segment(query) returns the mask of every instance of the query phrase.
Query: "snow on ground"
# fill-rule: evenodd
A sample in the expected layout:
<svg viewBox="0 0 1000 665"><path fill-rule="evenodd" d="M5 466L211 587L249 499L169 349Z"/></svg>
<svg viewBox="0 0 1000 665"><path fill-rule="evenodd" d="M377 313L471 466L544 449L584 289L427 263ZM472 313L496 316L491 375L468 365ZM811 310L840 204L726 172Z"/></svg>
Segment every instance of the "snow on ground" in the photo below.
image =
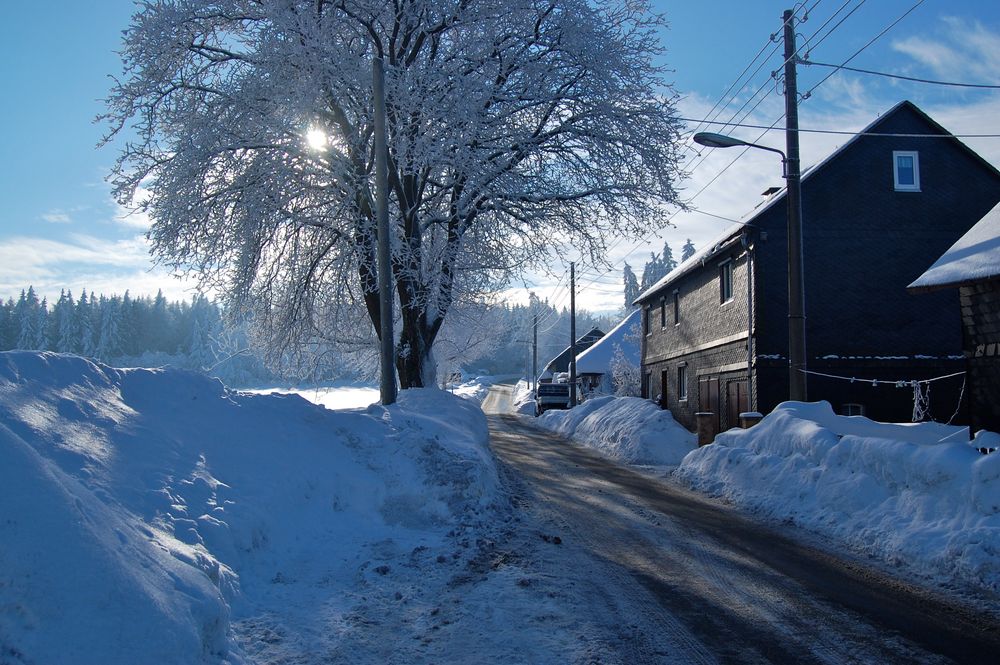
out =
<svg viewBox="0 0 1000 665"><path fill-rule="evenodd" d="M114 369L72 356L27 352L0 353L0 663L124 663L385 662L389 653L407 654L431 643L432 610L445 583L477 556L477 523L497 519L498 481L484 416L476 405L435 389L403 391L397 405L334 413L296 396L237 393L202 375L178 370Z"/></svg>
<svg viewBox="0 0 1000 665"><path fill-rule="evenodd" d="M677 423L668 411L647 400L638 398L605 396L588 400L570 410L550 410L536 420L539 425L597 450L608 457L630 465L675 466L696 447L696 436Z"/></svg>
<svg viewBox="0 0 1000 665"><path fill-rule="evenodd" d="M694 488L718 496L766 517L792 522L843 541L856 549L892 563L905 564L908 570L945 582L956 578L1000 590L1000 453L983 455L967 442L967 429L931 423L911 424L881 424L862 417L836 416L828 403L785 402L750 430L734 429L719 435L714 442L687 455L675 474ZM986 434L979 436L975 445L985 445L996 437Z"/></svg>
<svg viewBox="0 0 1000 665"><path fill-rule="evenodd" d="M535 399L534 392L531 388L529 382L522 377L515 385L512 391L511 400L511 412L517 414L535 416L537 409L537 404Z"/></svg>
<svg viewBox="0 0 1000 665"><path fill-rule="evenodd" d="M380 393L378 388L366 386L332 386L328 387L304 388L269 388L246 390L240 391L255 394L296 394L314 403L333 410L364 408L380 401Z"/></svg>

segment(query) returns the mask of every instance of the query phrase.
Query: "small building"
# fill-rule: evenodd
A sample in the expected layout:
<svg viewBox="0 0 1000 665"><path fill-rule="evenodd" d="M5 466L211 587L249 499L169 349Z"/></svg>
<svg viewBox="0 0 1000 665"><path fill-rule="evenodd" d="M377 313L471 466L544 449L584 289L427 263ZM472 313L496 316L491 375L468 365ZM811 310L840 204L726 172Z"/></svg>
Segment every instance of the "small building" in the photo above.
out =
<svg viewBox="0 0 1000 665"><path fill-rule="evenodd" d="M612 394L614 390L612 379L613 364L617 350L621 349L623 360L639 368L641 364L641 346L640 339L641 311L636 309L599 340L577 356L577 374L580 379L582 390L586 393L596 393Z"/></svg>
<svg viewBox="0 0 1000 665"><path fill-rule="evenodd" d="M959 303L942 292L915 298L907 294L907 285L1000 201L1000 172L909 101L897 104L802 177L803 244L808 400L828 400L838 413L891 421L909 421L914 411L914 390L902 381L925 380L962 371L963 363ZM716 432L737 425L740 411L768 412L788 396L787 206L784 190L772 195L743 222L733 226L636 298L643 311L643 390L646 397L661 395L662 402L684 426L694 429L696 412L713 412ZM929 416L946 421L958 410L957 422L966 417L960 376L933 384Z"/></svg>
<svg viewBox="0 0 1000 665"><path fill-rule="evenodd" d="M966 381L965 386L969 401L970 421L973 430L985 429L1000 433L1000 204L998 204L952 246L907 288L914 293L929 293L944 289L957 289L962 321L962 351L965 359Z"/></svg>
<svg viewBox="0 0 1000 665"><path fill-rule="evenodd" d="M570 346L567 346L561 353L556 356L545 365L542 372L538 378L538 382L551 382L556 374L569 372L570 364L572 357L572 351ZM575 344L577 356L583 351L589 348L604 336L604 332L595 327L582 336L577 339Z"/></svg>

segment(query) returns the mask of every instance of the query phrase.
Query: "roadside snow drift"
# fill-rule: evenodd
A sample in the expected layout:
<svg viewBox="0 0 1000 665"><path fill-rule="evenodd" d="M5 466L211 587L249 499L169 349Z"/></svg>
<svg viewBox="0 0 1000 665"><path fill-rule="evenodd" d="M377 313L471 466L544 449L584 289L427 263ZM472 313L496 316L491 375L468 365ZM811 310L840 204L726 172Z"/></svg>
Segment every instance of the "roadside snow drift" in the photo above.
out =
<svg viewBox="0 0 1000 665"><path fill-rule="evenodd" d="M809 403L785 402L750 430L733 430L720 434L713 443L686 456L676 473L691 486L773 518L792 521L846 541L850 546L893 563L904 563L924 575L955 577L994 589L1000 588L1000 453L983 455L955 432L962 429L933 423L895 425L878 423L865 418L836 416L827 402Z"/></svg>
<svg viewBox="0 0 1000 665"><path fill-rule="evenodd" d="M284 610L293 614L288 623L308 632L321 603L292 602L296 595L315 594L336 612L353 610L349 592L389 552L417 552L442 543L445 534L483 514L497 494L496 472L489 452L486 419L475 405L437 390L403 390L397 406L333 413L294 395L252 395L235 392L202 375L175 370L113 369L76 357L42 353L0 352L0 663L191 663L252 661L263 630L257 617Z"/></svg>
<svg viewBox="0 0 1000 665"><path fill-rule="evenodd" d="M696 436L676 422L669 411L663 410L648 400L638 398L607 396L588 400L572 409L563 411L551 410L536 419L539 425L597 450L608 457L626 463L640 465L678 465L684 457L696 447Z"/></svg>

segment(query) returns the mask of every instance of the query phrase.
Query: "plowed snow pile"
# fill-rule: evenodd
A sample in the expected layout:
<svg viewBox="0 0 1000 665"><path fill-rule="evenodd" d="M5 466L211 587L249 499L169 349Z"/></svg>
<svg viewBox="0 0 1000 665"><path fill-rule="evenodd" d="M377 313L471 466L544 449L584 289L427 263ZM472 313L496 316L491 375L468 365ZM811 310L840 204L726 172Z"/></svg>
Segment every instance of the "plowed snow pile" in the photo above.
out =
<svg viewBox="0 0 1000 665"><path fill-rule="evenodd" d="M609 458L629 464L663 466L675 466L696 446L696 437L674 420L670 412L661 408L649 400L632 397L604 396L588 400L569 410L550 410L536 420L539 425L597 450Z"/></svg>
<svg viewBox="0 0 1000 665"><path fill-rule="evenodd" d="M929 423L899 425L878 423L865 418L836 416L828 403L785 402L750 430L733 430L720 434L713 443L686 455L676 474L692 486L773 518L789 520L846 541L855 548L891 562L905 563L911 569L933 577L957 578L995 589L1000 588L1000 452L983 455L966 440L965 429ZM977 446L996 436L983 432L977 440Z"/></svg>
<svg viewBox="0 0 1000 665"><path fill-rule="evenodd" d="M344 412L329 411L294 395L252 395L235 392L202 375L173 370L113 369L77 357L27 352L0 353L0 663L143 663L256 662L259 654L294 639L292 653L310 663L310 635L332 660L330 634L372 620L359 609L366 580L380 580L401 560L420 562L453 545L465 527L487 517L498 491L485 419L477 406L437 390L404 390L397 405Z"/></svg>

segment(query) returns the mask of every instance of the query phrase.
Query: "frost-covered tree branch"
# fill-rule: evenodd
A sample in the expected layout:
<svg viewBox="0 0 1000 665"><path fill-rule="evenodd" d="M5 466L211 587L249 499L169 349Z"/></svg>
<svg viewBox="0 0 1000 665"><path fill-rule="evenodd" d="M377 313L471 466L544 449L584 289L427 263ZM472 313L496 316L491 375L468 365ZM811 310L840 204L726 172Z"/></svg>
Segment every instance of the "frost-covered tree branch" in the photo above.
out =
<svg viewBox="0 0 1000 665"><path fill-rule="evenodd" d="M385 57L392 234L392 267L400 322L396 361L403 387L429 384L434 376L431 350L454 301L474 301L500 288L521 271L544 265L554 252L569 246L595 257L602 255L607 238L664 225L661 204L676 201L677 132L672 93L652 59L660 52L656 35L663 22L643 0L472 0L309 0L264 3L248 0L161 0L142 5L124 39L123 72L110 93L106 118L112 135L130 126L138 138L123 150L113 175L117 198L129 203L140 185L152 194L143 204L155 222L149 234L157 258L179 271L190 271L223 295L231 311L253 315L258 333L271 349L286 350L307 344L369 344L379 328L375 263L371 65L375 55ZM329 137L321 151L307 145L310 130Z"/></svg>

